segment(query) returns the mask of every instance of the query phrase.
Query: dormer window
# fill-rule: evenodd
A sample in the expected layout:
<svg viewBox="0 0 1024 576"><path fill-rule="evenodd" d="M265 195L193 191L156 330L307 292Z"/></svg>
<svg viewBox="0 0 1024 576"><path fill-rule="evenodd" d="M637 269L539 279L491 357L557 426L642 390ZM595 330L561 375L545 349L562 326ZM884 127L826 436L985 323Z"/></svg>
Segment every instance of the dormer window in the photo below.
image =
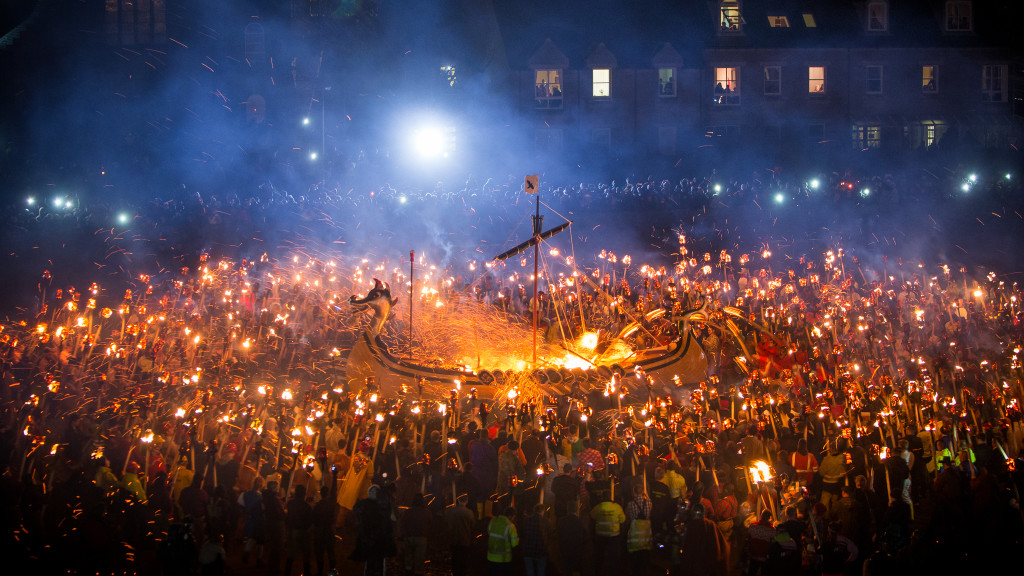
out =
<svg viewBox="0 0 1024 576"><path fill-rule="evenodd" d="M868 31L873 32L888 32L888 6L886 2L872 2L868 4Z"/></svg>
<svg viewBox="0 0 1024 576"><path fill-rule="evenodd" d="M659 69L658 92L660 97L675 97L677 93L676 90L676 69L663 67Z"/></svg>
<svg viewBox="0 0 1024 576"><path fill-rule="evenodd" d="M737 33L741 32L743 23L740 4L739 0L723 0L720 4L720 32L733 32Z"/></svg>
<svg viewBox="0 0 1024 576"><path fill-rule="evenodd" d="M781 15L783 16L768 16L769 23L772 28L790 28L789 22L787 16Z"/></svg>
<svg viewBox="0 0 1024 576"><path fill-rule="evenodd" d="M535 98L538 108L547 109L561 109L563 106L562 82L561 83L562 70L548 69L546 70L536 70L535 75Z"/></svg>
<svg viewBox="0 0 1024 576"><path fill-rule="evenodd" d="M951 0L946 2L946 31L953 32L970 32L973 28L972 7L970 1L960 0Z"/></svg>

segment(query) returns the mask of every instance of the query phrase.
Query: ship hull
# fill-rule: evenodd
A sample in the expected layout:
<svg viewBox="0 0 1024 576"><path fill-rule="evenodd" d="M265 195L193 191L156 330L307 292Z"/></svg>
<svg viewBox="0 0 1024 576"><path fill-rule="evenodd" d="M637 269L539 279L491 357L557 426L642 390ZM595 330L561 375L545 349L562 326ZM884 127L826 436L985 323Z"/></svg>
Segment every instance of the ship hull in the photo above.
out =
<svg viewBox="0 0 1024 576"><path fill-rule="evenodd" d="M351 391L360 390L372 376L380 392L388 396L396 396L411 390L420 393L418 386L422 384L422 393L425 398L445 398L459 381L463 389L476 388L478 399L493 399L502 389L513 374L498 370L458 370L428 366L395 357L380 338L366 331L355 344L346 362L346 377ZM707 357L697 340L687 331L685 336L661 348L643 351L634 358L614 364L601 364L587 370L558 368L538 369L528 373L529 380L547 395L558 396L568 394L575 388L585 393L602 388L616 371L623 376L623 383L628 386L639 367L651 381L654 395L673 395L683 386L690 387L706 379ZM647 396L646 386L641 386L643 398ZM641 389L630 390L640 395Z"/></svg>

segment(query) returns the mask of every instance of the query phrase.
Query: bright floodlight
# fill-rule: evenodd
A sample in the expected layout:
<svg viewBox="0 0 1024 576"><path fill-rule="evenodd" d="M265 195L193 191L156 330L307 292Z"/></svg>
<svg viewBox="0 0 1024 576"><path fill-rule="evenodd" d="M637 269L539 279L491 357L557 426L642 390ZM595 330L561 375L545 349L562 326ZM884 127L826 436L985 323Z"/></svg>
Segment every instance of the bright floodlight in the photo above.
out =
<svg viewBox="0 0 1024 576"><path fill-rule="evenodd" d="M53 202L55 207L59 208L63 206L64 204L64 200L65 199L57 197L59 198L55 198Z"/></svg>
<svg viewBox="0 0 1024 576"><path fill-rule="evenodd" d="M784 199L784 195L781 193L776 193L774 197L775 202L779 204L783 203Z"/></svg>
<svg viewBox="0 0 1024 576"><path fill-rule="evenodd" d="M32 198L31 196L27 198L26 201L29 206L31 206L35 204L35 200L33 196Z"/></svg>
<svg viewBox="0 0 1024 576"><path fill-rule="evenodd" d="M443 155L444 143L444 135L440 129L433 127L426 127L420 129L413 134L412 139L413 146L417 153L422 157L434 157Z"/></svg>
<svg viewBox="0 0 1024 576"><path fill-rule="evenodd" d="M1012 177L1011 173L1006 173L1004 177L1005 177L1006 180L1011 180L1012 178Z"/></svg>
<svg viewBox="0 0 1024 576"><path fill-rule="evenodd" d="M407 199L405 195L401 195L398 199L400 203L404 204L405 202L406 204Z"/></svg>
<svg viewBox="0 0 1024 576"><path fill-rule="evenodd" d="M965 182L961 186L962 191L967 192L970 190L970 184Z"/></svg>
<svg viewBox="0 0 1024 576"><path fill-rule="evenodd" d="M810 188L813 189L817 190L819 188L820 184L819 180L815 178L810 181Z"/></svg>
<svg viewBox="0 0 1024 576"><path fill-rule="evenodd" d="M977 175L974 173L973 173L969 175L969 179L972 183L977 181Z"/></svg>
<svg viewBox="0 0 1024 576"><path fill-rule="evenodd" d="M721 192L722 188L720 184L715 184L713 188L716 194Z"/></svg>
<svg viewBox="0 0 1024 576"><path fill-rule="evenodd" d="M123 212L118 214L117 219L120 224L127 224L129 221L129 215Z"/></svg>
<svg viewBox="0 0 1024 576"><path fill-rule="evenodd" d="M860 193L862 197L868 197L870 194L870 189L866 187L862 189Z"/></svg>
<svg viewBox="0 0 1024 576"><path fill-rule="evenodd" d="M318 156L319 155L315 152L311 152L309 156L311 161L313 161L317 160Z"/></svg>
<svg viewBox="0 0 1024 576"><path fill-rule="evenodd" d="M305 126L309 125L310 123L310 118L308 117L304 117L302 120L302 124Z"/></svg>

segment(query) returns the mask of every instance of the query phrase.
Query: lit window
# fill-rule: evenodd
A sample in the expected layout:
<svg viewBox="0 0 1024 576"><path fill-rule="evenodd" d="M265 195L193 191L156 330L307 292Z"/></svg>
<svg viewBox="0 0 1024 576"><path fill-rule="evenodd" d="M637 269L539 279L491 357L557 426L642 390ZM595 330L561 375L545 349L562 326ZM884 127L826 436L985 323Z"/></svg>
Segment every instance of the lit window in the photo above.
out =
<svg viewBox="0 0 1024 576"><path fill-rule="evenodd" d="M785 16L768 16L770 26L774 28L788 28L789 26L788 18Z"/></svg>
<svg viewBox="0 0 1024 576"><path fill-rule="evenodd" d="M825 74L826 70L825 67L808 67L809 93L821 94L825 92L826 86L825 82L826 78Z"/></svg>
<svg viewBox="0 0 1024 576"><path fill-rule="evenodd" d="M925 126L924 143L927 148L933 145L937 142L937 127L933 124L929 124Z"/></svg>
<svg viewBox="0 0 1024 576"><path fill-rule="evenodd" d="M982 92L983 100L989 102L1006 102L1006 86L1007 78L1005 65L985 65L983 68L983 79Z"/></svg>
<svg viewBox="0 0 1024 576"><path fill-rule="evenodd" d="M450 65L445 66L441 66L440 71L443 81L450 87L454 87L457 82L457 77L455 67Z"/></svg>
<svg viewBox="0 0 1024 576"><path fill-rule="evenodd" d="M881 94L883 91L883 67L878 65L866 66L866 92L870 94Z"/></svg>
<svg viewBox="0 0 1024 576"><path fill-rule="evenodd" d="M853 126L852 139L853 137L853 147L857 149L876 148L880 148L880 137L881 131L879 126L875 125L866 125L858 124Z"/></svg>
<svg viewBox="0 0 1024 576"><path fill-rule="evenodd" d="M714 98L713 103L721 105L738 105L740 101L738 77L738 68L734 67L717 67L715 71Z"/></svg>
<svg viewBox="0 0 1024 576"><path fill-rule="evenodd" d="M816 28L816 22L813 13L803 13L803 19L804 23L807 28Z"/></svg>
<svg viewBox="0 0 1024 576"><path fill-rule="evenodd" d="M888 29L888 7L886 2L873 2L868 5L868 30L872 32L886 32Z"/></svg>
<svg viewBox="0 0 1024 576"><path fill-rule="evenodd" d="M538 104L538 108L553 109L560 109L563 105L563 93L561 83L561 70L537 70L535 78L535 99Z"/></svg>
<svg viewBox="0 0 1024 576"><path fill-rule="evenodd" d="M723 0L720 5L720 31L740 32L742 28L742 19L741 15L740 4L738 0Z"/></svg>
<svg viewBox="0 0 1024 576"><path fill-rule="evenodd" d="M764 66L764 95L781 95L781 66Z"/></svg>
<svg viewBox="0 0 1024 576"><path fill-rule="evenodd" d="M922 90L926 93L934 93L938 92L938 66L930 65L922 66Z"/></svg>
<svg viewBox="0 0 1024 576"><path fill-rule="evenodd" d="M610 69L593 69L593 96L596 98L606 98L610 96Z"/></svg>
<svg viewBox="0 0 1024 576"><path fill-rule="evenodd" d="M972 30L973 24L971 2L960 0L952 0L946 2L946 30L952 32L968 32Z"/></svg>
<svg viewBox="0 0 1024 576"><path fill-rule="evenodd" d="M658 89L660 97L676 97L676 70L673 68L659 68L659 85Z"/></svg>

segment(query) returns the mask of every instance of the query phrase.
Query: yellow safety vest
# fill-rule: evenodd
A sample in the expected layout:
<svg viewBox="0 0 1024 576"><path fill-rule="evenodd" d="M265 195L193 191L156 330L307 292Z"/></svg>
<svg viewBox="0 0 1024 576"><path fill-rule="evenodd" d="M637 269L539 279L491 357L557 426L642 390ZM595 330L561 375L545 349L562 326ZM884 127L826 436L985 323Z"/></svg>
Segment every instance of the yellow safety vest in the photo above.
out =
<svg viewBox="0 0 1024 576"><path fill-rule="evenodd" d="M625 522L625 515L620 505L616 503L606 501L600 503L591 510L591 517L595 522L595 532L597 536L614 537L620 535L620 525Z"/></svg>
<svg viewBox="0 0 1024 576"><path fill-rule="evenodd" d="M653 537L650 520L637 518L632 521L627 536L627 550L631 552L643 550L650 550L653 546Z"/></svg>
<svg viewBox="0 0 1024 576"><path fill-rule="evenodd" d="M518 536L515 526L511 523L507 517L502 515L494 518L490 521L488 529L489 534L487 560L491 562L506 563L511 562L512 556L512 548L518 545Z"/></svg>

